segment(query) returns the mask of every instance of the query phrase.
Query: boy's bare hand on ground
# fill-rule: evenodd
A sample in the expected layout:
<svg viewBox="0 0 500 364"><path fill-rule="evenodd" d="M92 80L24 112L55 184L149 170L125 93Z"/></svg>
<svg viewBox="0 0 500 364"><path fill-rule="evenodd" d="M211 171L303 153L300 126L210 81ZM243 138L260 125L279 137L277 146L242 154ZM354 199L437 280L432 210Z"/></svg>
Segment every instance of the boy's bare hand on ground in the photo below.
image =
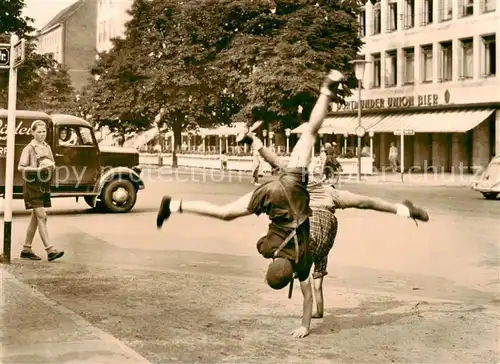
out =
<svg viewBox="0 0 500 364"><path fill-rule="evenodd" d="M298 328L291 332L291 335L295 338L302 338L306 337L309 333L309 330L306 328L302 326Z"/></svg>

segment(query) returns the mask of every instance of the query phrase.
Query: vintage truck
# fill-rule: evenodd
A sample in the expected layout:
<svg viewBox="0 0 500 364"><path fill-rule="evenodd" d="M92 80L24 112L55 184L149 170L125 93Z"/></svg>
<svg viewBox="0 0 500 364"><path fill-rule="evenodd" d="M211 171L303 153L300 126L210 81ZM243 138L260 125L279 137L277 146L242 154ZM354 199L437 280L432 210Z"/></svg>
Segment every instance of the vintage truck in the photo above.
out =
<svg viewBox="0 0 500 364"><path fill-rule="evenodd" d="M32 139L30 127L34 120L43 120L47 126L47 135L46 142L51 146L55 160L56 167L53 174L51 196L55 198L66 197L83 197L88 205L103 211L121 213L130 211L136 203L138 191L145 188L141 175L138 150L117 147L99 146L91 124L81 118L69 115L55 114L48 114L43 112L16 110L16 126L13 199L22 199L23 178L17 167L22 150ZM0 195L5 196L5 184L7 141L7 110L0 108Z"/></svg>

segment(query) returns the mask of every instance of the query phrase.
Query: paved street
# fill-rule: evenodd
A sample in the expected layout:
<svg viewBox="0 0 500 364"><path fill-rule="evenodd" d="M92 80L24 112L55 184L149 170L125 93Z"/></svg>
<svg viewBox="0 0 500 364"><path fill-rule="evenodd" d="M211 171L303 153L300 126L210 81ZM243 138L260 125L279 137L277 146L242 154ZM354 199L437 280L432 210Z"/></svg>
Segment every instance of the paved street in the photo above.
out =
<svg viewBox="0 0 500 364"><path fill-rule="evenodd" d="M431 222L417 226L412 220L385 214L356 210L338 211L339 233L330 257L325 286L326 314L323 319L314 321L311 336L301 340L292 340L288 333L300 324L301 292L296 283L292 300L287 300L287 292L270 290L263 281L268 262L257 254L255 242L267 226L267 218L252 216L230 223L186 215L174 215L160 232L154 222L160 195L166 193L186 199L205 200L220 204L228 202L254 188L247 175L218 178L221 173L208 171L205 175L184 172L175 177L152 171L132 213L118 215L91 212L83 200L66 199L54 200L49 219L50 234L56 247L66 250L64 258L53 263L22 261L17 258L21 249L28 216L21 201L15 201L12 264L1 268L8 272L4 279L3 363L18 362L82 363L84 359L70 356L72 345L84 340L96 353L91 362L112 362L105 352L116 352L115 357L132 362L177 363L449 363L454 362L497 363L499 355L499 278L500 201L487 201L478 193L462 187L444 187L348 183L342 187L355 192L401 201L407 198L429 210ZM56 315L69 317L52 330L43 330L58 319L42 312L29 316L30 302L37 299L58 308ZM44 352L44 358L29 356L30 349ZM85 334L62 337L62 333L81 330ZM34 248L42 255L42 245L37 236ZM70 344L56 346L65 340Z"/></svg>

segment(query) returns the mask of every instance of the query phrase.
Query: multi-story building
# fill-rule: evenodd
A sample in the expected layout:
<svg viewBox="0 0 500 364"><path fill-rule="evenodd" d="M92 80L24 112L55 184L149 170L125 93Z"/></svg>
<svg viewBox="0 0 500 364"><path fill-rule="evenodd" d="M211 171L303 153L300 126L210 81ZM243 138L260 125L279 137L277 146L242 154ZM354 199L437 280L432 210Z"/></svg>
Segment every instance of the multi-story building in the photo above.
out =
<svg viewBox="0 0 500 364"><path fill-rule="evenodd" d="M124 36L125 26L126 22L131 18L128 12L132 5L133 0L98 0L97 11L97 21L96 44L96 48L98 52L101 52L110 50L112 46L111 39L114 38Z"/></svg>
<svg viewBox="0 0 500 364"><path fill-rule="evenodd" d="M497 73L500 63L496 39L500 26L499 8L500 0L379 0L366 2L360 17L360 30L364 43L362 54L367 61L361 94L362 125L365 130L364 144L368 144L371 133L377 167L386 166L391 142L395 143L401 153L400 136L393 134L405 129L404 146L405 168L416 170L432 166L441 171L457 171L461 165L472 167L485 165L493 155L500 154L500 79ZM336 133L339 143L343 145L343 135L349 133L349 145L356 145L358 94L356 89L345 105L335 105L330 120L326 121L325 130Z"/></svg>
<svg viewBox="0 0 500 364"><path fill-rule="evenodd" d="M79 0L61 11L38 32L37 39L37 49L40 54L52 53L57 61L67 67L72 80L73 87L78 91L87 83L89 75L89 68L93 64L95 57L95 36L96 32L95 25L96 12L97 8L95 0Z"/></svg>

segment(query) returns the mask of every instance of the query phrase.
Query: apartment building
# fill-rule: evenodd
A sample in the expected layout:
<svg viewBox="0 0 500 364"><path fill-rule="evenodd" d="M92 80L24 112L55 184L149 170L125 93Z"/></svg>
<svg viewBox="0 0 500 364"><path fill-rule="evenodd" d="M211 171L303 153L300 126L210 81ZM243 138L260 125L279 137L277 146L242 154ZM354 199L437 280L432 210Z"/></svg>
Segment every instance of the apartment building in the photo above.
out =
<svg viewBox="0 0 500 364"><path fill-rule="evenodd" d="M97 0L97 19L96 46L97 52L101 52L110 50L112 46L111 40L112 38L121 37L124 35L125 25L130 18L128 11L131 7L133 3L133 0Z"/></svg>
<svg viewBox="0 0 500 364"><path fill-rule="evenodd" d="M499 8L500 0L378 0L367 2L360 15L360 30L364 43L362 54L367 62L361 95L362 125L366 131L364 143L368 143L372 133L377 167L387 166L388 153L391 142L395 142L401 153L400 136L393 134L405 130L409 135L404 137L405 168L415 170L433 165L440 171L457 171L461 166L481 166L486 164L492 156L500 154L500 79L497 73L500 63L496 41L500 26ZM331 117L325 124L326 133L334 132L340 144L346 135L351 146L356 144L358 96L357 90L347 101L346 105L334 105Z"/></svg>
<svg viewBox="0 0 500 364"><path fill-rule="evenodd" d="M71 78L73 87L77 90L81 90L88 80L90 67L93 63L95 58L95 42L94 42L96 30L94 26L95 22L97 6L95 0L79 0L62 10L43 27L37 34L37 51L42 54L52 53L55 60L67 67Z"/></svg>

